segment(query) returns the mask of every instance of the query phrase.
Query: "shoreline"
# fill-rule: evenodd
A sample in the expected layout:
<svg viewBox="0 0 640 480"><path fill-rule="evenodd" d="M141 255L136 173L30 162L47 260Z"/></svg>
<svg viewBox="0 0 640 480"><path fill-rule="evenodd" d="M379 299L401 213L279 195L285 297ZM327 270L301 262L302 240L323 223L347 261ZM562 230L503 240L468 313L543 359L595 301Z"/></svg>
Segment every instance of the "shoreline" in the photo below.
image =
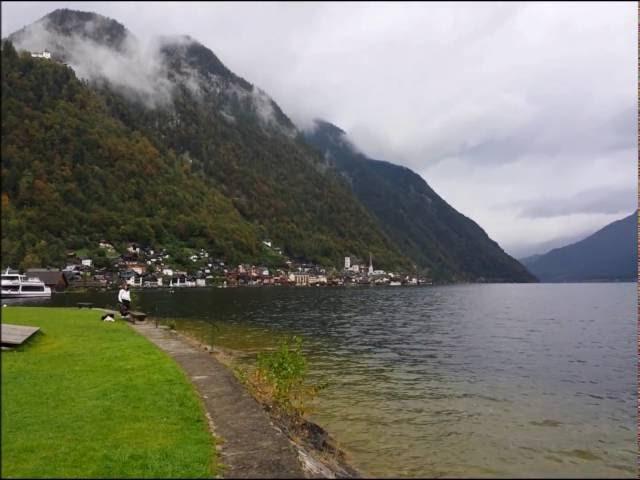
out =
<svg viewBox="0 0 640 480"><path fill-rule="evenodd" d="M224 287L219 285L193 286L157 286L147 287L135 285L130 289L135 292L146 291L198 290L213 289L257 289L268 288L313 289L317 288L326 289L342 289L389 288L395 289L399 287L403 288L412 287L441 287L475 285L524 285L537 284L554 285L577 284L616 284L637 283L636 279L603 280L558 281L518 282L501 282L497 281L477 282L466 281L452 282L437 282L414 285L405 284L399 285L354 284L340 285L236 285ZM52 292L52 295L76 294L118 291L118 285L112 286L90 286L86 287L80 286L69 287L64 290Z"/></svg>
<svg viewBox="0 0 640 480"><path fill-rule="evenodd" d="M232 363L242 352L226 348L207 344L190 335L176 330L172 330L178 338L196 348L211 355L231 373L241 388L255 400L266 413L276 428L285 435L297 451L298 458L304 471L312 478L365 478L366 474L349 463L350 455L339 447L335 438L321 426L307 419L303 419L302 428L293 426L290 420L274 414L268 406L260 402L252 395L244 384L237 379L234 372Z"/></svg>
<svg viewBox="0 0 640 480"><path fill-rule="evenodd" d="M267 414L236 379L231 371L207 351L196 347L176 332L165 326L155 327L153 323L148 321L127 324L131 333L146 340L180 369L196 391L200 401L200 407L209 424L209 434L216 439L216 444L219 448L217 453L223 478L305 478L306 476L298 457L298 453L285 434L274 426Z"/></svg>

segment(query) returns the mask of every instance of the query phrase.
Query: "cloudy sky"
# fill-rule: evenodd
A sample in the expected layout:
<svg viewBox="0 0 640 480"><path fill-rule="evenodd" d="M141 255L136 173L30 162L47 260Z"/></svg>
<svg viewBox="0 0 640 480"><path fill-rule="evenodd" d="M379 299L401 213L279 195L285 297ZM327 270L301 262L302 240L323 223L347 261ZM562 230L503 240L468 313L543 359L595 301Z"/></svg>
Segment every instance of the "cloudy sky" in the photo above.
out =
<svg viewBox="0 0 640 480"><path fill-rule="evenodd" d="M322 117L344 129L357 146L368 155L410 167L418 173L450 204L477 222L513 256L539 253L578 239L634 211L637 205L637 28L637 3L302 3L2 2L2 33L3 37L60 7L92 11L114 18L143 40L155 35L188 34L213 50L231 70L268 92L294 121L303 127L314 117Z"/></svg>

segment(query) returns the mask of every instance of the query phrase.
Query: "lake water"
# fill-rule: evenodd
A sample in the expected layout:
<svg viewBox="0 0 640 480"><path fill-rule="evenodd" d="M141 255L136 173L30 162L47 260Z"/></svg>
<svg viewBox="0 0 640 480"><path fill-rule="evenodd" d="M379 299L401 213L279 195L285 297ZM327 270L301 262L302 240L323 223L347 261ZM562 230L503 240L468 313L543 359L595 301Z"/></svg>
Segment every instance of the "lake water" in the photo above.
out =
<svg viewBox="0 0 640 480"><path fill-rule="evenodd" d="M177 319L178 326L216 343L252 354L275 346L279 338L294 334L304 337L313 379L327 380L330 386L322 393L313 420L325 427L350 454L353 464L371 476L528 477L637 477L637 307L636 284L603 284L468 285L437 287L180 289L174 291L133 291L134 306L158 317ZM80 300L115 306L116 292L56 295L46 304L73 305Z"/></svg>

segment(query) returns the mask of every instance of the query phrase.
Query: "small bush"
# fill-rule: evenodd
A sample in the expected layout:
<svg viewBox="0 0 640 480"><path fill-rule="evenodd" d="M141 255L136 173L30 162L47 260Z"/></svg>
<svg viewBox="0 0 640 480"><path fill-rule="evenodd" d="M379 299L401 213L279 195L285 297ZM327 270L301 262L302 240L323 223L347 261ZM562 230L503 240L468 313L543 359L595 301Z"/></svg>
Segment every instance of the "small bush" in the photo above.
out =
<svg viewBox="0 0 640 480"><path fill-rule="evenodd" d="M271 352L260 353L257 358L257 370L273 386L274 398L277 402L285 403L289 400L291 395L300 388L304 380L307 365L302 350L302 339L298 337L294 337L291 345L286 340L281 343L277 351Z"/></svg>
<svg viewBox="0 0 640 480"><path fill-rule="evenodd" d="M275 409L277 413L285 414L295 420L300 420L310 411L309 404L326 385L310 385L306 383L307 369L307 362L302 349L302 339L294 336L291 340L283 340L275 352L265 352L258 354L256 367L250 374L246 372L237 375L245 382L259 401Z"/></svg>

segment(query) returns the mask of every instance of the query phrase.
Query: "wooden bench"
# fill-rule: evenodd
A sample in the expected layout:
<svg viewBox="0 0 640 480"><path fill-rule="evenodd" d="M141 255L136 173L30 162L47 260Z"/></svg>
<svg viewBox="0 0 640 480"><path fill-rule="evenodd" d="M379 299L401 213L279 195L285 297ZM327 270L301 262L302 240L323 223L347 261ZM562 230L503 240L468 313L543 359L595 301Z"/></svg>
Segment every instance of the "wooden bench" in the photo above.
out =
<svg viewBox="0 0 640 480"><path fill-rule="evenodd" d="M84 308L89 308L89 309L93 307L93 303L87 302L80 302L76 304L79 309Z"/></svg>
<svg viewBox="0 0 640 480"><path fill-rule="evenodd" d="M144 322L146 320L147 314L142 312L136 311L129 311L128 314L131 319L135 322L136 321Z"/></svg>
<svg viewBox="0 0 640 480"><path fill-rule="evenodd" d="M2 345L20 345L40 329L39 327L21 326L2 323L0 335Z"/></svg>

